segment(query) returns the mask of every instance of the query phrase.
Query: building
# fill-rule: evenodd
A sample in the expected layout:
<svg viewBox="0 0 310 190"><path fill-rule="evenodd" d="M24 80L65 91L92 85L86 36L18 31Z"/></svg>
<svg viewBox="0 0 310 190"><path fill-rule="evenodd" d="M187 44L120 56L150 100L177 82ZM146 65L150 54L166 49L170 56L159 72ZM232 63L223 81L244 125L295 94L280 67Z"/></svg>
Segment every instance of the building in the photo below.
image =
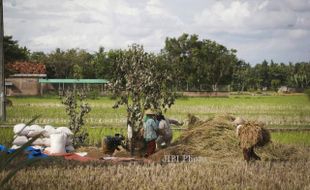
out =
<svg viewBox="0 0 310 190"><path fill-rule="evenodd" d="M39 82L39 78L40 79L46 78L46 69L44 64L27 62L15 62L15 63L7 65L8 68L13 74L9 77L5 79L6 89L6 95L9 96L33 96L40 95L40 91L41 86Z"/></svg>

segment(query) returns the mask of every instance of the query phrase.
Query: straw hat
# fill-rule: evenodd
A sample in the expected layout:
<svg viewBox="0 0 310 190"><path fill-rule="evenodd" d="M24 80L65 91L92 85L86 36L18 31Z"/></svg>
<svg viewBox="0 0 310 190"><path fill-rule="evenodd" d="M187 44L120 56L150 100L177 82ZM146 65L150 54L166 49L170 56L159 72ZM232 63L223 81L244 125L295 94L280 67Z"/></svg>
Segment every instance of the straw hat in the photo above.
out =
<svg viewBox="0 0 310 190"><path fill-rule="evenodd" d="M155 115L155 112L151 109L147 109L145 112L146 115Z"/></svg>
<svg viewBox="0 0 310 190"><path fill-rule="evenodd" d="M234 123L232 124L236 126L245 124L245 120L243 118L239 117L238 117L231 123Z"/></svg>

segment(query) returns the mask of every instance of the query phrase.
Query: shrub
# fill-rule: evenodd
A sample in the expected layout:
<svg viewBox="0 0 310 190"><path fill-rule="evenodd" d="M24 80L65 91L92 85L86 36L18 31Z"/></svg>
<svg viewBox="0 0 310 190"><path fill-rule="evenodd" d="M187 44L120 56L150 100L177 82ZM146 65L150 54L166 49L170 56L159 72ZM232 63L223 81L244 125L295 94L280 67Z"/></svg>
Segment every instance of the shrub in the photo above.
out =
<svg viewBox="0 0 310 190"><path fill-rule="evenodd" d="M64 97L63 96L62 102L65 106L66 108L66 112L69 117L69 127L72 132L73 132L73 144L76 148L77 147L84 144L88 136L88 133L84 126L84 116L90 112L91 110L90 106L85 101L85 95L83 91L78 92L75 90L67 90Z"/></svg>

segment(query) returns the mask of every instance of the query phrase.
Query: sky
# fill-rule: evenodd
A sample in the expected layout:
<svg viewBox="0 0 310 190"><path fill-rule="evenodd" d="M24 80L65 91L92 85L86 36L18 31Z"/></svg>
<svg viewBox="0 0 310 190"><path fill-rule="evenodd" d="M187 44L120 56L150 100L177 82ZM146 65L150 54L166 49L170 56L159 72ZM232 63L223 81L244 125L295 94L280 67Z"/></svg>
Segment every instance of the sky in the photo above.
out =
<svg viewBox="0 0 310 190"><path fill-rule="evenodd" d="M101 45L107 50L118 48L126 48L133 43L142 44L147 51L158 53L164 46L166 37L178 37L184 33L199 35L199 39L208 39L213 40L230 48L236 49L238 58L253 64L259 63L266 59L285 63L303 61L310 61L310 0L179 0L4 0L4 35L12 35L14 39L18 41L20 45L25 46L32 51L43 51L48 53L59 47L60 49L79 48L92 52L97 51Z"/></svg>

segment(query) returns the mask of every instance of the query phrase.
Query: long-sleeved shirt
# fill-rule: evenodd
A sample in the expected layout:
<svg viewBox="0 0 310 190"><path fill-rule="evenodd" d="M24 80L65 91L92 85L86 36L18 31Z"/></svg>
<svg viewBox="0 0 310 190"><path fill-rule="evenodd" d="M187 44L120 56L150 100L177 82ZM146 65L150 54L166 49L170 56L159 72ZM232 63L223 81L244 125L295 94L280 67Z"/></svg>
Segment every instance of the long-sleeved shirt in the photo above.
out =
<svg viewBox="0 0 310 190"><path fill-rule="evenodd" d="M172 137L172 131L170 125L169 119L164 120L164 119L160 121L159 126L159 130L160 130L162 135L166 138Z"/></svg>
<svg viewBox="0 0 310 190"><path fill-rule="evenodd" d="M156 132L158 129L158 125L153 118L148 118L145 120L144 127L144 138L147 142L157 139L157 135Z"/></svg>

